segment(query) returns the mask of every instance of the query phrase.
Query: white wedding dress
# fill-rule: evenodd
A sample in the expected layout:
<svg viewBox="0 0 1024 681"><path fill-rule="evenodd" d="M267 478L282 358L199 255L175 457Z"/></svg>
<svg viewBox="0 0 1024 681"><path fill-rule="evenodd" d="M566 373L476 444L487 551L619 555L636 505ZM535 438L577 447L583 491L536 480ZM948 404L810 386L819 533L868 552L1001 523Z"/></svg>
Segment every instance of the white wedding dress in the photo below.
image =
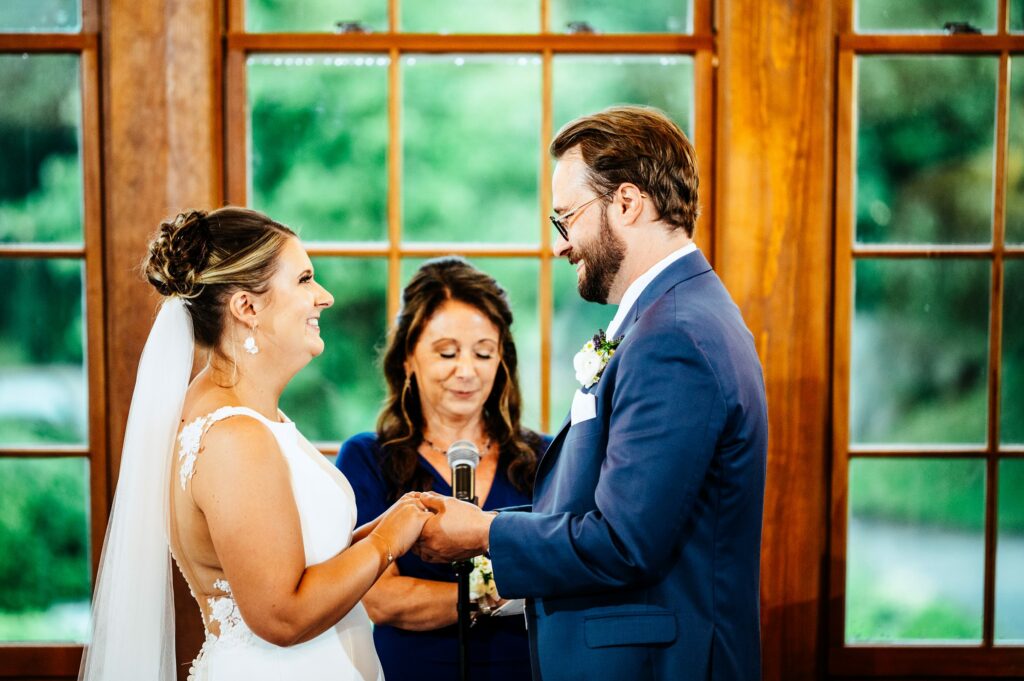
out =
<svg viewBox="0 0 1024 681"><path fill-rule="evenodd" d="M248 627L232 596L230 584L222 578L204 585L198 581L198 570L178 550L176 561L193 591L205 595L198 599L206 631L206 640L190 671L189 679L195 681L278 681L300 679L304 681L377 681L383 678L372 637L371 622L360 602L341 621L312 640L289 647L280 647L258 637ZM251 417L265 424L273 434L290 471L292 490L298 510L307 567L326 561L350 545L356 518L355 496L347 480L298 431L292 422L275 422L250 409L242 407L223 407L186 425L179 434L173 484L186 491L197 465L201 466L203 436L214 423L230 417ZM175 523L171 523L172 544L178 547Z"/></svg>

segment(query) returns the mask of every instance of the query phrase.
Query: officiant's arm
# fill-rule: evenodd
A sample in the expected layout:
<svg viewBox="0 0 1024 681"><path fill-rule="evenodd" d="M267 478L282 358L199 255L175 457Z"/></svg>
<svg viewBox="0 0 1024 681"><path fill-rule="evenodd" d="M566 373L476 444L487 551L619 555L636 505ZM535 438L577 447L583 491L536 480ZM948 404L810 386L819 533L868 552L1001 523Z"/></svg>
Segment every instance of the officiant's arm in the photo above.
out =
<svg viewBox="0 0 1024 681"><path fill-rule="evenodd" d="M689 520L728 414L718 378L698 344L681 329L666 323L664 331L651 330L636 340L622 358L617 374L606 453L594 494L596 509L585 513L501 513L489 528L488 539L496 585L505 598L583 595L621 587L639 587L662 578L678 549L684 525Z"/></svg>
<svg viewBox="0 0 1024 681"><path fill-rule="evenodd" d="M257 636L277 645L286 646L308 641L334 625L356 605L393 560L405 552L418 535L428 513L413 496L399 500L369 534L329 560L307 568L298 512L292 492L289 470L274 437L265 426L251 418L232 418L214 425L206 435L201 456L197 460L191 489L194 501L205 516L216 555L244 619Z"/></svg>

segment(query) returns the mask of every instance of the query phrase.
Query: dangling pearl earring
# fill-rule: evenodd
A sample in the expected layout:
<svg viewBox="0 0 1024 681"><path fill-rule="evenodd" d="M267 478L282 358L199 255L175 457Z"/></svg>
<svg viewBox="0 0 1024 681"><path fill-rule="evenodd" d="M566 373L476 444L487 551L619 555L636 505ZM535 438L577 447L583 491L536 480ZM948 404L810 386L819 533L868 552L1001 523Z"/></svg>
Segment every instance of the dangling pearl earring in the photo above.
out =
<svg viewBox="0 0 1024 681"><path fill-rule="evenodd" d="M256 328L255 323L251 329L249 335L244 340L243 347L248 354L253 355L257 354L259 352L259 348L256 343L254 336Z"/></svg>

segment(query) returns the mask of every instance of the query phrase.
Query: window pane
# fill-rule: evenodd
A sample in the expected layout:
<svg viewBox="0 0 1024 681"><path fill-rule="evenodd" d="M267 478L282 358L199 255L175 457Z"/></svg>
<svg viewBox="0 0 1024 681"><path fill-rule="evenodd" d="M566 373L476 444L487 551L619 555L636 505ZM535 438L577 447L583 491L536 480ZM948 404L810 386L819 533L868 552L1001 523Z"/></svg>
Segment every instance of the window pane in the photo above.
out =
<svg viewBox="0 0 1024 681"><path fill-rule="evenodd" d="M79 0L4 0L0 5L0 32L74 32L80 30L80 16L81 12Z"/></svg>
<svg viewBox="0 0 1024 681"><path fill-rule="evenodd" d="M692 2L688 0L649 0L642 5L642 10L636 5L618 0L551 0L550 30L554 33L571 32L570 24L574 22L585 22L598 33L688 33L693 31L692 14Z"/></svg>
<svg viewBox="0 0 1024 681"><path fill-rule="evenodd" d="M559 56L554 58L553 71L554 127L556 131L572 119L618 104L641 104L658 107L667 113L687 134L692 136L693 88L693 58L688 56L653 55L649 56Z"/></svg>
<svg viewBox="0 0 1024 681"><path fill-rule="evenodd" d="M254 207L297 229L304 240L382 240L386 238L387 170L387 57L378 56L275 55L250 58L248 66L249 105L251 114L250 175L252 203Z"/></svg>
<svg viewBox="0 0 1024 681"><path fill-rule="evenodd" d="M298 373L285 390L282 397L282 408L308 439L315 441L341 441L357 433L374 430L377 414L383 398L383 379L377 361L377 349L384 341L386 321L386 260L378 259L317 257L313 259L317 279L335 298L334 305L323 312L320 320L321 334L326 346L324 352Z"/></svg>
<svg viewBox="0 0 1024 681"><path fill-rule="evenodd" d="M578 295L576 270L564 259L556 259L552 264L554 293L553 297L554 311L552 323L551 378L551 402L550 421L552 432L556 433L563 421L568 417L573 395L580 385L576 379L573 364L573 357L598 330L607 328L616 311L616 307L587 302Z"/></svg>
<svg viewBox="0 0 1024 681"><path fill-rule="evenodd" d="M538 431L540 423L540 340L537 296L539 276L539 260L532 258L474 258L469 261L477 268L491 276L505 289L513 315L512 335L515 341L518 360L518 374L522 403L521 424ZM428 259L411 258L402 260L401 274L403 288L416 271Z"/></svg>
<svg viewBox="0 0 1024 681"><path fill-rule="evenodd" d="M90 560L88 525L89 487L88 460L81 458L28 459L0 459L0 562L0 642L55 641L85 642L89 636Z"/></svg>
<svg viewBox="0 0 1024 681"><path fill-rule="evenodd" d="M506 0L484 3L477 0L401 0L401 29L406 32L419 33L538 33L540 29L540 0Z"/></svg>
<svg viewBox="0 0 1024 681"><path fill-rule="evenodd" d="M855 269L855 312L851 345L850 435L852 443L984 443L986 438L987 406L987 367L990 273L989 262L978 260L864 260L858 260Z"/></svg>
<svg viewBox="0 0 1024 681"><path fill-rule="evenodd" d="M998 641L1004 643L1024 644L1024 563L1024 460L1003 460L999 465L998 526L996 580L995 636Z"/></svg>
<svg viewBox="0 0 1024 681"><path fill-rule="evenodd" d="M1024 444L1024 260L1016 259L1007 259L1004 265L1004 310L1002 348L1001 399L1001 441L1005 444Z"/></svg>
<svg viewBox="0 0 1024 681"><path fill-rule="evenodd" d="M943 33L946 22L966 22L985 32L994 32L996 28L997 0L856 0L856 25L859 32L912 32Z"/></svg>
<svg viewBox="0 0 1024 681"><path fill-rule="evenodd" d="M1010 0L1010 5L1009 9L1010 15L1010 30L1016 32L1024 31L1024 0Z"/></svg>
<svg viewBox="0 0 1024 681"><path fill-rule="evenodd" d="M403 219L405 240L423 241L535 242L539 241L538 190L540 103L540 57L515 55L487 56L415 56L403 58L402 134L403 138Z"/></svg>
<svg viewBox="0 0 1024 681"><path fill-rule="evenodd" d="M858 242L919 243L987 243L991 240L997 59L990 57L865 57L858 59L856 238Z"/></svg>
<svg viewBox="0 0 1024 681"><path fill-rule="evenodd" d="M82 263L77 260L0 259L0 281L5 282L0 294L0 445L84 443L87 438L87 382L84 361L83 284Z"/></svg>
<svg viewBox="0 0 1024 681"><path fill-rule="evenodd" d="M0 242L82 242L82 178L80 154L81 101L79 83L79 57L70 55L0 55L0 87L5 103L0 109L0 201Z"/></svg>
<svg viewBox="0 0 1024 681"><path fill-rule="evenodd" d="M371 31L386 31L388 27L387 14L387 0L346 0L342 4L336 0L246 0L245 15L246 30L252 32L335 32L343 22L360 22Z"/></svg>
<svg viewBox="0 0 1024 681"><path fill-rule="evenodd" d="M1011 59L1011 84L1009 94L1009 145L1007 161L1006 224L1006 241L1017 245L1024 243L1024 54Z"/></svg>
<svg viewBox="0 0 1024 681"><path fill-rule="evenodd" d="M853 459L849 471L849 519L847 545L846 638L848 642L944 641L971 642L981 641L984 570L984 528L985 464L984 460L905 460Z"/></svg>

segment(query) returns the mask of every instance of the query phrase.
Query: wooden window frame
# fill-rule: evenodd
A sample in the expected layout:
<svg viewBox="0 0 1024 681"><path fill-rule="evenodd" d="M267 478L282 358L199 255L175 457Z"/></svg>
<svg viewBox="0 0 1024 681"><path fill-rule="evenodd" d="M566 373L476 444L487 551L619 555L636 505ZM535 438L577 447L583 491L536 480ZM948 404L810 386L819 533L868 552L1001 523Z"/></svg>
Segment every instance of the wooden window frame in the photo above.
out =
<svg viewBox="0 0 1024 681"><path fill-rule="evenodd" d="M245 33L244 0L227 0L225 76L225 196L230 204L248 205L246 60L251 53L374 53L389 56L388 77L387 242L314 242L307 244L310 256L387 258L387 319L393 319L400 308L402 258L455 254L470 257L506 258L527 257L539 260L538 318L540 341L540 429L550 431L550 370L553 303L551 226L547 218L551 204L551 164L546 147L552 136L552 67L554 56L564 54L676 54L694 57L693 141L698 159L698 172L708 185L713 185L715 125L714 117L716 46L713 25L713 0L693 0L693 34L652 34L568 35L548 32L551 0L540 0L539 34L461 34L447 35L404 33L399 31L399 0L388 0L388 32L368 34L285 33ZM401 191L402 187L401 108L401 57L408 53L448 53L471 54L532 53L542 59L538 227L540 236L536 244L402 243ZM695 240L713 263L714 186L704 192ZM321 451L333 456L339 443L320 443Z"/></svg>
<svg viewBox="0 0 1024 681"><path fill-rule="evenodd" d="M835 16L837 40L837 82L834 279L832 502L831 506L828 669L831 676L880 677L921 676L952 677L1009 677L1024 674L1024 646L994 643L996 524L999 461L1024 458L1024 447L1000 445L1000 394L1004 264L1007 259L1024 258L1024 246L1005 245L1006 170L1008 139L1009 60L1014 54L1024 64L1024 35L1008 33L1009 0L998 0L998 26L994 34L966 35L866 34L854 32L854 0L837 0ZM992 243L988 245L871 245L855 243L856 111L855 61L860 55L947 55L998 55L998 72ZM852 331L854 261L861 258L970 258L991 261L988 386L988 426L985 446L880 446L850 445L849 437L850 352ZM846 644L845 639L845 591L848 502L848 466L854 458L909 458L967 458L986 462L985 539L982 643L978 644L921 645L909 644Z"/></svg>
<svg viewBox="0 0 1024 681"><path fill-rule="evenodd" d="M84 264L85 338L84 358L86 364L89 431L87 445L56 446L0 447L0 458L47 458L80 457L89 460L89 529L92 583L94 583L106 530L109 508L105 320L104 269L102 222L101 140L99 0L81 0L81 27L78 33L0 33L0 53L78 54L81 98L81 150L83 239L81 243L24 243L0 244L0 258L77 259ZM0 677L73 676L77 674L83 649L81 644L2 643L0 647Z"/></svg>

